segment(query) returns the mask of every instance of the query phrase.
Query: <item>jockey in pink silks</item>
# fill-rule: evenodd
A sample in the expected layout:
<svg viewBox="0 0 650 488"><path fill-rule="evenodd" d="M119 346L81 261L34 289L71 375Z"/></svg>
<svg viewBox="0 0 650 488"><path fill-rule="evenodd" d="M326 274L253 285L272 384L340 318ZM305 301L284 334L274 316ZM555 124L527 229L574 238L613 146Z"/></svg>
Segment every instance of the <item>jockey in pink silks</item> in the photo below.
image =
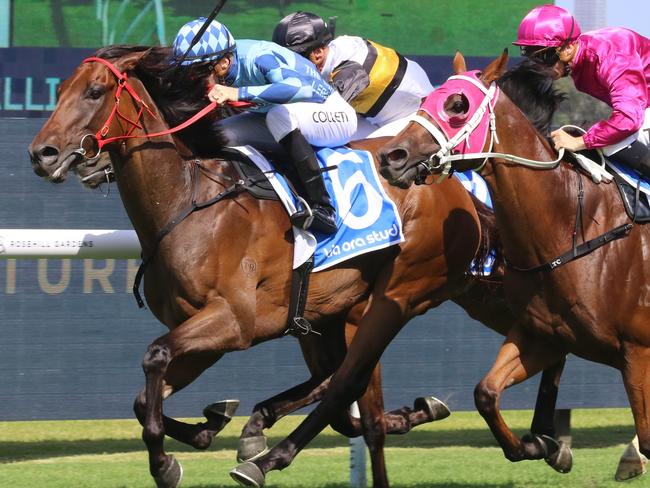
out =
<svg viewBox="0 0 650 488"><path fill-rule="evenodd" d="M557 149L563 148L573 151L584 149L601 148L606 156L614 155L614 159L638 171L646 177L650 177L650 109L650 40L629 29L621 28L605 28L582 33L574 17L560 6L544 5L532 9L524 18L519 26L517 42L512 43L521 47L522 56L551 67L556 79L570 74L577 89L607 103L612 109L609 119L596 122L583 136L574 137L561 130L554 131L551 136Z"/></svg>

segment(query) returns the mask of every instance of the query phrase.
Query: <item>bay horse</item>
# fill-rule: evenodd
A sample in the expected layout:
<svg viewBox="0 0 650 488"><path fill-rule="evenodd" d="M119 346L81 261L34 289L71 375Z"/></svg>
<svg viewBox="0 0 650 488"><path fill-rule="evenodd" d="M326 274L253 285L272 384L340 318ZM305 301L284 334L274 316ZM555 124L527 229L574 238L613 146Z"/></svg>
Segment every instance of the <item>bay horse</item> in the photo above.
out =
<svg viewBox="0 0 650 488"><path fill-rule="evenodd" d="M650 363L650 309L646 295L650 264L645 260L650 234L646 225L627 226L627 217L617 189L614 184L596 184L586 177L566 158L559 158L547 140L518 107L523 101L535 104L538 111L550 113L557 108L557 94L547 76L540 77L531 71L528 78L508 86L499 82L506 69L507 56L505 52L477 76L486 89L496 82L502 89L489 103L493 109L495 133L493 151L477 160L468 158L451 161L453 168L461 171L482 164L480 172L487 181L494 203L498 229L508 266L504 279L505 295L519 321L510 330L492 368L475 389L476 405L508 458L513 461L530 459L524 444L508 427L499 411L499 400L504 389L525 380L569 353L616 368L621 372L632 410L641 453L650 456L650 377L646 374ZM391 183L405 188L437 167L447 156L438 152L445 143L434 136L438 122L422 109L417 114L425 119L422 124L412 123L380 151L382 175ZM585 242L618 227L628 231L609 235L605 245L575 260L555 257L572 248L577 249L578 238ZM452 89L438 117L469 118L467 96ZM553 169L530 169L511 156L537 162L551 162ZM455 73L466 72L465 60L458 54L454 63ZM434 129L425 129L431 123Z"/></svg>
<svg viewBox="0 0 650 488"><path fill-rule="evenodd" d="M383 412L383 398L379 364L372 375L368 388L359 400L361 421L343 412L331 425L338 432L349 437L364 435L370 456L374 486L389 486L383 448L386 434L405 434L417 425L446 417L450 412L433 397L416 398L413 408L405 406L391 412ZM326 388L330 373L334 367L325 352L330 347L336 349L340 344L326 344L323 339L301 336L299 340L304 357L312 376L308 381L257 404L243 429L237 456L242 460L254 459L266 450L266 439L263 431L271 427L283 416L319 400ZM502 335L506 335L515 320L505 300L502 283L504 268L494 214L485 204L473 198L480 219L482 232L487 239L481 253L491 248L496 250L495 261L489 277L467 273L465 287L452 301L459 305L473 318ZM564 365L562 361L544 372L540 383L534 418L531 424L530 436L549 441L545 460L559 472L569 472L572 465L572 453L566 444L556 445L553 417L560 378ZM99 184L114 181L110 158L104 157L77 165L75 170L84 185L94 190ZM216 429L177 423L186 433L173 437L196 448L207 448ZM357 329L351 317L346 324L346 342L350 341ZM218 420L211 414L213 421Z"/></svg>
<svg viewBox="0 0 650 488"><path fill-rule="evenodd" d="M135 409L143 424L143 439L148 449L150 471L159 486L178 486L182 473L179 463L164 450L164 434L182 435L176 422L163 416L162 401L190 383L227 352L244 349L263 341L282 336L286 330L293 244L288 216L279 202L256 200L245 192L226 197L217 204L190 215L158 244L157 234L188 205L193 195L200 201L213 197L238 178L229 160L213 161L210 174L200 173L201 187L193 186L195 166L190 152L178 139L168 135L153 140L125 139L108 145L120 194L145 256L152 256L145 274L145 294L150 310L170 331L149 345L142 364L147 384L136 399ZM407 191L386 186L386 191L398 208L407 238L403 244L368 254L313 275L304 316L323 334L333 334L344 345L344 325L353 308L362 303L356 332L321 401L294 433L264 455L233 470L234 479L262 486L266 472L286 467L294 456L340 412L363 394L382 351L409 319L455 295L464 285L465 271L480 245L481 229L472 199L459 182L448 181L433 192L421 187ZM142 135L168 129L157 97L165 90L141 67L152 50L104 54L111 67L100 61L82 63L60 87L56 109L29 146L34 172L55 182L63 181L69 169L82 159L80 147L97 137ZM378 144L370 140L360 146L372 152ZM218 431L220 420L209 424L204 430Z"/></svg>

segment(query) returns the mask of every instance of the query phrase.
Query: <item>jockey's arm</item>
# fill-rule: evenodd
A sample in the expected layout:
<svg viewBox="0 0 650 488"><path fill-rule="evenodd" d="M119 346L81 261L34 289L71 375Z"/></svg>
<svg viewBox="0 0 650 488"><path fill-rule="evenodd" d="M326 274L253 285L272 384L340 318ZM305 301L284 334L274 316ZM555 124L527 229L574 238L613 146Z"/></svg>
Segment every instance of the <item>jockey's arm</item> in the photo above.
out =
<svg viewBox="0 0 650 488"><path fill-rule="evenodd" d="M342 63L333 70L331 76L331 84L341 95L347 102L351 102L355 98L370 85L370 79L367 73L359 63L349 60Z"/></svg>
<svg viewBox="0 0 650 488"><path fill-rule="evenodd" d="M282 104L300 102L313 102L322 103L330 95L326 84L322 79L305 76L297 72L272 53L268 53L259 57L256 61L256 65L269 83L258 86L239 87L238 98L241 100L265 104Z"/></svg>
<svg viewBox="0 0 650 488"><path fill-rule="evenodd" d="M640 58L636 56L618 60L620 55L615 66L604 69L599 72L610 91L612 110L609 119L600 121L593 125L583 137L587 148L603 147L617 143L638 131L643 125L648 98L647 89L647 84Z"/></svg>

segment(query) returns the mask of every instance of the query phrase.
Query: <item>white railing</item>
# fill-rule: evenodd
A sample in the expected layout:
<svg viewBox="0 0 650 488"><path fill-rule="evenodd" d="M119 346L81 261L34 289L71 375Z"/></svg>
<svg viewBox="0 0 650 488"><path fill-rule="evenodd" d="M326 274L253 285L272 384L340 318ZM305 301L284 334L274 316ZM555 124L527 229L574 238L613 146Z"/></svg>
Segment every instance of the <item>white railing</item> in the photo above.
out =
<svg viewBox="0 0 650 488"><path fill-rule="evenodd" d="M0 259L136 259L140 257L141 248L136 234L134 230L78 229L0 229ZM350 487L357 488L365 488L367 484L366 475L366 462L367 450L363 437L350 439ZM351 415L359 418L359 411L356 402L351 407Z"/></svg>

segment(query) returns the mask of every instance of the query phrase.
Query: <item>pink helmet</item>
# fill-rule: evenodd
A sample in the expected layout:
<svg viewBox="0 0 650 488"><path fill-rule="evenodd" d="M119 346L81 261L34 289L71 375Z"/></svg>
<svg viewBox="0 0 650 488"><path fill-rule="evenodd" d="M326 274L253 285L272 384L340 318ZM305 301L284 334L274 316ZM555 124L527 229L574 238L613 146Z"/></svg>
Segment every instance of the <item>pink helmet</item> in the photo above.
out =
<svg viewBox="0 0 650 488"><path fill-rule="evenodd" d="M533 8L524 18L519 26L517 40L512 44L520 46L534 46L557 47L574 40L582 33L576 20L569 12L562 8L551 4L545 5Z"/></svg>

